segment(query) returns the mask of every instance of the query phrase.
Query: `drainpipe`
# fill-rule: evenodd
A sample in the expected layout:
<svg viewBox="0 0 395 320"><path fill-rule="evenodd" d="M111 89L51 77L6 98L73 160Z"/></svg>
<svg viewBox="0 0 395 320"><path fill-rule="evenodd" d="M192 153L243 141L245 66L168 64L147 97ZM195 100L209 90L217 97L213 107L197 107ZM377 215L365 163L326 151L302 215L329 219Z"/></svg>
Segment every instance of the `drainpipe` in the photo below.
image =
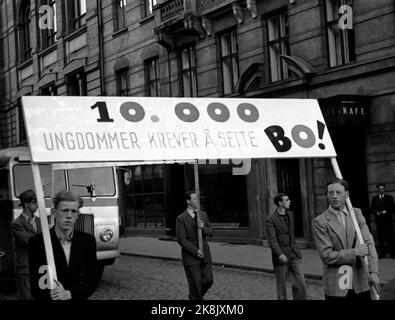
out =
<svg viewBox="0 0 395 320"><path fill-rule="evenodd" d="M171 79L171 75L170 62L170 50L167 50L167 56L168 70L168 74L169 90L169 97L172 97Z"/></svg>
<svg viewBox="0 0 395 320"><path fill-rule="evenodd" d="M99 49L99 53L100 73L100 78L101 96L105 96L106 94L105 84L104 69L104 51L103 30L103 25L102 8L102 4L101 0L97 0L98 20L98 31Z"/></svg>

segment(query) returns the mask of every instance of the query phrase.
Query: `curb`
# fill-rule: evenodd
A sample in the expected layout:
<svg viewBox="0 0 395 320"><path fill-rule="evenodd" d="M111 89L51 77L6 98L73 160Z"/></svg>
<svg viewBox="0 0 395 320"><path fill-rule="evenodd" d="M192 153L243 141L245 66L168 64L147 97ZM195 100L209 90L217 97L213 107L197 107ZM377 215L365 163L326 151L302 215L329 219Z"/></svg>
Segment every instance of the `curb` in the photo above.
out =
<svg viewBox="0 0 395 320"><path fill-rule="evenodd" d="M247 266L234 264L215 262L211 263L216 266L237 269L261 272L274 274L274 273L273 269L264 268L260 267ZM183 261L179 258L160 256L155 256L143 254L129 253L125 252L121 252L121 255L128 256L139 257L143 258L158 259L173 261L178 261L182 262ZM305 278L315 280L322 280L322 276L320 275L312 274L308 274L304 273Z"/></svg>

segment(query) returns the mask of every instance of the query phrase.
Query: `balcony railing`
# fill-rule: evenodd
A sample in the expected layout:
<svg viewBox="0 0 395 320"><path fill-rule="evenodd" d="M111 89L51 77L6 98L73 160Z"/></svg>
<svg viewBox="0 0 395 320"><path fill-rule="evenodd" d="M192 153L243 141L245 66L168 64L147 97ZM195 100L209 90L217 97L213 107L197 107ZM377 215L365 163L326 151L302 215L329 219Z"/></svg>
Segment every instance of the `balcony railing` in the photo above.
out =
<svg viewBox="0 0 395 320"><path fill-rule="evenodd" d="M181 16L184 11L184 0L169 0L171 1L166 1L162 7L161 5L160 11L161 23L162 23L175 17L180 16Z"/></svg>

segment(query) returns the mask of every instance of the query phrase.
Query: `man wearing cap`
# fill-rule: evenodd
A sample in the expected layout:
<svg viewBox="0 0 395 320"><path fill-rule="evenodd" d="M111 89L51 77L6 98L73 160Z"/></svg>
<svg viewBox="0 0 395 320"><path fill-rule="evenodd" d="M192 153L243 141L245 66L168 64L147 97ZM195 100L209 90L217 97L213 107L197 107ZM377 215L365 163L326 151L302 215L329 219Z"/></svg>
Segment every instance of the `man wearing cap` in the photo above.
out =
<svg viewBox="0 0 395 320"><path fill-rule="evenodd" d="M38 209L36 194L30 189L21 193L19 197L20 201L19 206L22 206L23 210L21 214L11 223L11 230L13 235L14 243L16 268L18 295L20 300L32 300L30 285L28 255L28 242L31 237L41 232L41 227L39 219L34 214Z"/></svg>

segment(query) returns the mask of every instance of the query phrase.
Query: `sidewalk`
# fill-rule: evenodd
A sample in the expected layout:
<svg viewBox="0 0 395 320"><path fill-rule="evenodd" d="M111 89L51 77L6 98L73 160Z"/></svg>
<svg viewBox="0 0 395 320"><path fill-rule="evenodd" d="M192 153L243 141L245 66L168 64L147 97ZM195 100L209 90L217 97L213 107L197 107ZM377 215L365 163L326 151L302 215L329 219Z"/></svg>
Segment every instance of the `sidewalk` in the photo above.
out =
<svg viewBox="0 0 395 320"><path fill-rule="evenodd" d="M247 245L233 244L214 242L209 242L214 266L215 265L268 272L273 272L270 248L256 245ZM157 238L147 237L122 237L120 240L120 248L121 254L127 255L176 260L181 260L181 252L179 244L175 241L161 240ZM316 250L310 249L302 249L303 261L303 270L307 278L318 279L322 279L322 264L320 259ZM385 283L395 278L395 260L389 258L379 259L380 278Z"/></svg>

